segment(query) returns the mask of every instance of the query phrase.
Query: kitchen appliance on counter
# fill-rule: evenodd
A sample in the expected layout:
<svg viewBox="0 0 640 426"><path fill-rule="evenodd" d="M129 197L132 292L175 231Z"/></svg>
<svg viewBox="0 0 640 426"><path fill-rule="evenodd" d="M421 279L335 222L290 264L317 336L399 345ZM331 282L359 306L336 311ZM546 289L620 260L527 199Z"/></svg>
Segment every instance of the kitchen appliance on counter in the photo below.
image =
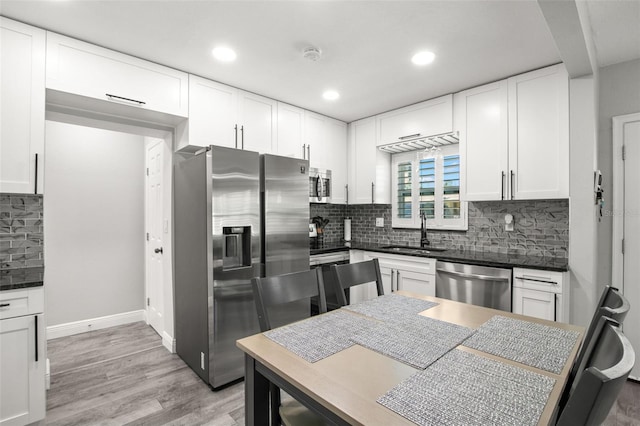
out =
<svg viewBox="0 0 640 426"><path fill-rule="evenodd" d="M175 191L174 221L175 225L175 312L177 353L199 376L214 389L244 376L243 353L236 348L235 340L260 332L250 279L309 269L308 224L309 211L307 194L308 176L308 161L268 155L261 156L255 152L212 146L176 164L174 187ZM283 312L282 322L303 308L290 307ZM305 309L308 316L309 303Z"/></svg>
<svg viewBox="0 0 640 426"><path fill-rule="evenodd" d="M331 170L314 168L309 168L309 202L314 203L330 203L332 190Z"/></svg>
<svg viewBox="0 0 640 426"><path fill-rule="evenodd" d="M438 261L436 265L436 297L497 309L509 312L512 310L512 270L475 265Z"/></svg>

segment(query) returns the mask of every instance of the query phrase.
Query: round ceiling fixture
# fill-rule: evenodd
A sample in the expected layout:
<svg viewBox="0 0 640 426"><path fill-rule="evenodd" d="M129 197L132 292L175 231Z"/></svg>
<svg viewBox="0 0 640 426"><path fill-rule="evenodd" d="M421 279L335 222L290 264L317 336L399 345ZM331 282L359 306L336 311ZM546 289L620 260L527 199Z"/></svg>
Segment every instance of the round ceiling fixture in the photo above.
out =
<svg viewBox="0 0 640 426"><path fill-rule="evenodd" d="M315 47L311 46L306 48L303 51L303 56L304 58L314 62L320 59L321 55L321 50Z"/></svg>
<svg viewBox="0 0 640 426"><path fill-rule="evenodd" d="M330 101L337 100L340 96L338 92L334 90L328 90L323 93L323 98Z"/></svg>
<svg viewBox="0 0 640 426"><path fill-rule="evenodd" d="M218 60L222 62L231 62L235 60L237 56L234 50L228 47L224 46L220 46L212 49L212 55Z"/></svg>
<svg viewBox="0 0 640 426"><path fill-rule="evenodd" d="M427 51L423 51L415 54L411 59L414 64L420 66L427 65L433 62L435 58L435 54L432 52Z"/></svg>

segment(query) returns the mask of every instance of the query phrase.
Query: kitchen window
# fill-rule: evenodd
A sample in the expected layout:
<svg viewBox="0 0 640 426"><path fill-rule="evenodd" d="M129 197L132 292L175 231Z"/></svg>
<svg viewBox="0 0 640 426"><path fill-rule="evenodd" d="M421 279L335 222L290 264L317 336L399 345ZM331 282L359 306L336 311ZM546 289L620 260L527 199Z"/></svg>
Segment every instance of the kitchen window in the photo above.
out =
<svg viewBox="0 0 640 426"><path fill-rule="evenodd" d="M460 157L457 145L442 146L436 150L401 153L392 155L392 227L397 228L420 228L420 214L425 213L427 220L427 228L432 229L467 230L467 203L462 201L460 195Z"/></svg>

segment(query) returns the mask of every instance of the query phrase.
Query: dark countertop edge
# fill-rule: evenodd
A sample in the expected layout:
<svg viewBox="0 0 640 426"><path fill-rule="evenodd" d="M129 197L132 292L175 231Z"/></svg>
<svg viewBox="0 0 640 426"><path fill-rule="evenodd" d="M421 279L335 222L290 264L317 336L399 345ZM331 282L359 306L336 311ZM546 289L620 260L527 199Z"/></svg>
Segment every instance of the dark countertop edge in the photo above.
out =
<svg viewBox="0 0 640 426"><path fill-rule="evenodd" d="M43 275L44 277L44 266L34 266L33 267L29 267L10 269L4 269L0 270L0 291L4 291L29 288L36 287L40 287L44 285Z"/></svg>
<svg viewBox="0 0 640 426"><path fill-rule="evenodd" d="M310 249L310 254L313 255L332 253L336 252L347 251L351 249L352 249L352 247L342 246L336 246L334 247L325 248L319 249Z"/></svg>
<svg viewBox="0 0 640 426"><path fill-rule="evenodd" d="M545 270L559 272L564 272L568 271L568 259L564 258L550 258L539 256L509 255L500 253L448 250L441 252L434 252L426 254L418 253L404 253L387 249L383 249L377 246L373 246L353 244L351 249L370 251L399 255L436 259L437 260L485 266L509 268L520 267L530 269ZM492 256L497 258L503 257L506 259L486 259L478 258L475 256Z"/></svg>
<svg viewBox="0 0 640 426"><path fill-rule="evenodd" d="M0 285L0 291L5 291L21 289L32 288L37 287L41 287L44 285L43 281L31 281L29 282L18 283L12 284L4 284Z"/></svg>

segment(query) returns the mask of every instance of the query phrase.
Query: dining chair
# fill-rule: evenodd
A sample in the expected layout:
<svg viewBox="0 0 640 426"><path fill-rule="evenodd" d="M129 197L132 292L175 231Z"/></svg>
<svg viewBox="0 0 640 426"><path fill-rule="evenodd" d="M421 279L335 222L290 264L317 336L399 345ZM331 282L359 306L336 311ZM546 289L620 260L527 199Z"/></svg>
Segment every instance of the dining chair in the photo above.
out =
<svg viewBox="0 0 640 426"><path fill-rule="evenodd" d="M270 308L301 300L317 297L319 313L326 313L327 309L324 286L321 268L317 269L262 278L252 278L252 287L261 331L264 332L272 329L272 320L269 314ZM270 399L271 425L278 425L282 424L286 426L306 425L313 426L326 424L323 420L301 403L291 397L281 402L280 390L275 384L270 384Z"/></svg>
<svg viewBox="0 0 640 426"><path fill-rule="evenodd" d="M570 390L569 397L565 406L561 408L557 423L558 426L588 425L600 425L606 418L611 408L615 402L635 362L635 354L630 342L621 331L619 322L603 315L594 328L594 336L587 346L585 357L579 373Z"/></svg>
<svg viewBox="0 0 640 426"><path fill-rule="evenodd" d="M336 295L339 303L342 307L347 305L345 290L355 286L372 282L376 283L378 296L384 295L383 284L378 259L374 259L367 261L355 263L339 265L332 265L331 270L335 277L335 281Z"/></svg>
<svg viewBox="0 0 640 426"><path fill-rule="evenodd" d="M577 379L584 361L587 350L594 337L594 334L601 318L604 317L610 318L621 324L622 324L630 308L630 304L627 300L617 288L606 285L591 321L583 339L583 342L573 365L567 381L567 387L561 399L561 407L565 404L569 396L569 390L573 383Z"/></svg>

